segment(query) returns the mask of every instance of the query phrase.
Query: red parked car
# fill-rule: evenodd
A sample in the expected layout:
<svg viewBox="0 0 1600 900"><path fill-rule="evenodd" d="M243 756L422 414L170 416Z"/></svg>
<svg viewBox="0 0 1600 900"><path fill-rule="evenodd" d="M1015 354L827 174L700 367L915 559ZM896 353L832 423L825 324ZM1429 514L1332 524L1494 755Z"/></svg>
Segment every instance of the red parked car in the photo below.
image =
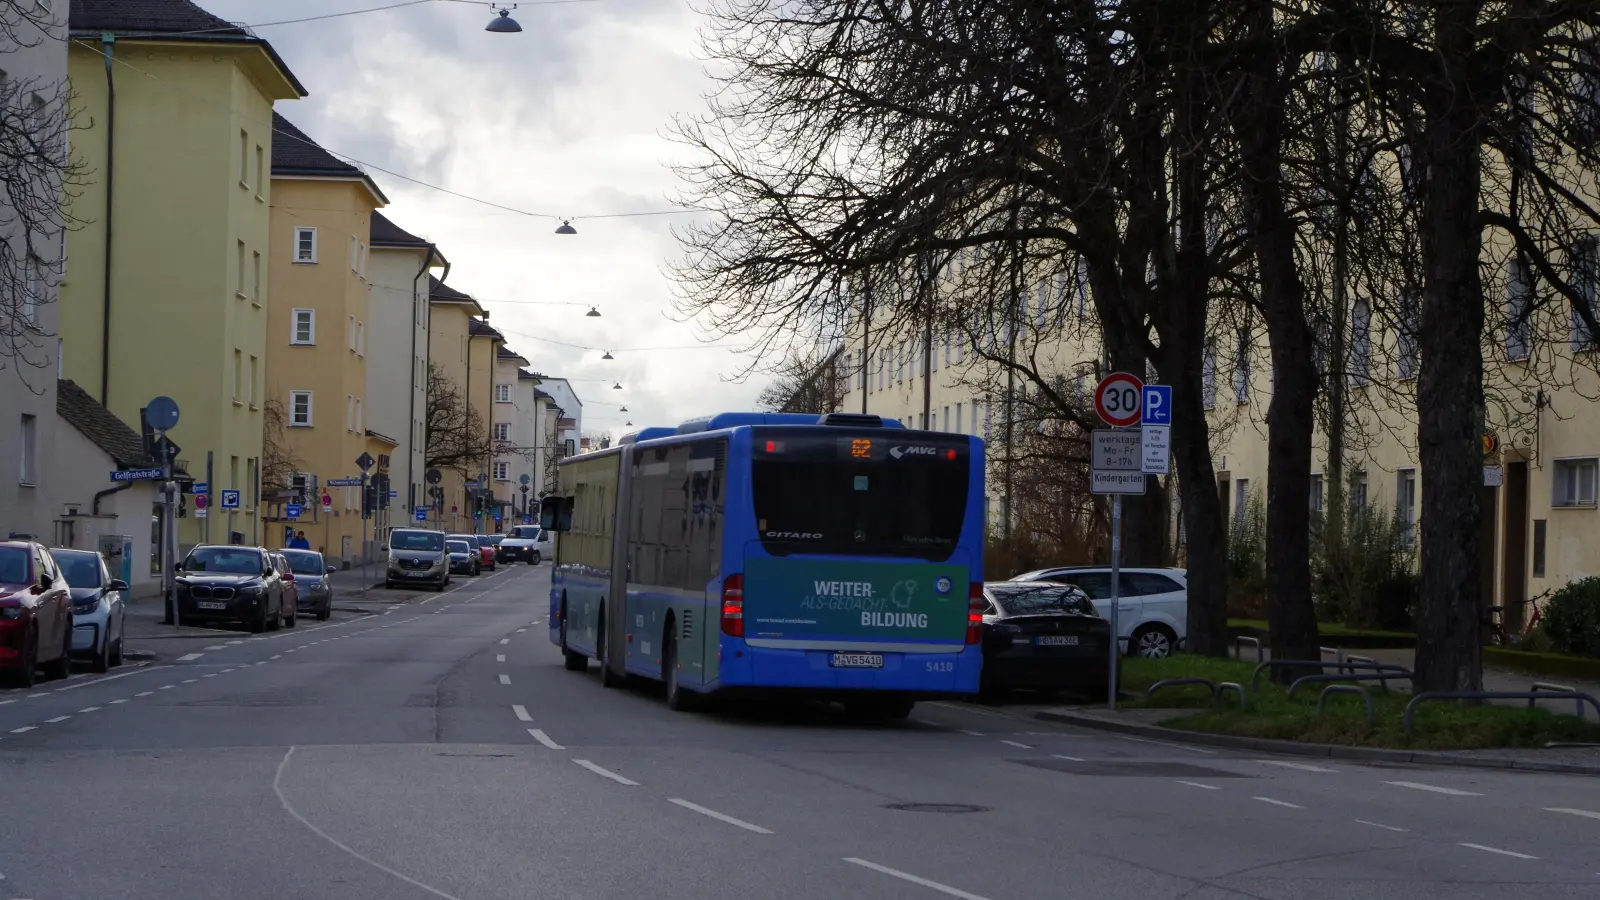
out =
<svg viewBox="0 0 1600 900"><path fill-rule="evenodd" d="M32 541L0 541L0 670L9 671L25 688L35 685L38 667L44 666L49 678L66 678L69 674L73 632L72 604L69 585L45 547Z"/></svg>

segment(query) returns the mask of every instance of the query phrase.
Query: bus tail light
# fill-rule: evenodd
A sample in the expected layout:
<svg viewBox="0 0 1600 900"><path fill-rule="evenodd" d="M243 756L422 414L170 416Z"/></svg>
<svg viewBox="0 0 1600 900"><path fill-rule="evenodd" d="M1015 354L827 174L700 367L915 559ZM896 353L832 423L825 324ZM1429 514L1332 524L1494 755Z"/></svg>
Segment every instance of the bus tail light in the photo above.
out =
<svg viewBox="0 0 1600 900"><path fill-rule="evenodd" d="M970 582L969 587L969 596L968 619L966 637L966 645L976 645L981 643L982 636L983 612L987 604L983 592L983 584L979 582Z"/></svg>
<svg viewBox="0 0 1600 900"><path fill-rule="evenodd" d="M742 574L731 574L724 581L722 595L721 630L723 634L736 637L744 637Z"/></svg>

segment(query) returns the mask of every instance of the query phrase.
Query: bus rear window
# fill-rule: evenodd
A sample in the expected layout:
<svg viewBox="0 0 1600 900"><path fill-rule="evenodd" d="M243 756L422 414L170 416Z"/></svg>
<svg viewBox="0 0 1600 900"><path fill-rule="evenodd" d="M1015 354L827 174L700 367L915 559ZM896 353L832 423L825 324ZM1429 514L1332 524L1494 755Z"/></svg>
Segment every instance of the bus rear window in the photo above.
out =
<svg viewBox="0 0 1600 900"><path fill-rule="evenodd" d="M964 437L886 431L786 434L781 430L755 429L752 466L752 490L755 516L763 545L773 555L814 554L911 557L935 561L947 561L959 543L968 503L971 455Z"/></svg>

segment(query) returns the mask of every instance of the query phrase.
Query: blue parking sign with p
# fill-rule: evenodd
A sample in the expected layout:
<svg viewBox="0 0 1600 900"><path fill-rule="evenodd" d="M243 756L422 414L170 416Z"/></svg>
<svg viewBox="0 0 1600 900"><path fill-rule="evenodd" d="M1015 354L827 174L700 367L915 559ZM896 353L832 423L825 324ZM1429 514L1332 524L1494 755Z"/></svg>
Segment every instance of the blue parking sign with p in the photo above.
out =
<svg viewBox="0 0 1600 900"><path fill-rule="evenodd" d="M1143 410L1142 423L1146 425L1171 425L1171 385L1145 385L1143 391Z"/></svg>

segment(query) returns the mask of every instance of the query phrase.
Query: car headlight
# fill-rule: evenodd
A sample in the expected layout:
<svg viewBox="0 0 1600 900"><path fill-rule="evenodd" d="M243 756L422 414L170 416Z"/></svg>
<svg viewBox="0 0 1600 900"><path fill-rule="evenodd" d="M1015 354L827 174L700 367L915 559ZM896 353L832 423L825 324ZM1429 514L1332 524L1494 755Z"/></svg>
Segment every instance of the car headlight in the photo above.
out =
<svg viewBox="0 0 1600 900"><path fill-rule="evenodd" d="M258 584L239 587L238 594L245 597L254 597L259 595L262 590L262 586Z"/></svg>
<svg viewBox="0 0 1600 900"><path fill-rule="evenodd" d="M74 605L73 610L74 614L81 615L91 614L98 610L99 604L97 602L83 605Z"/></svg>

